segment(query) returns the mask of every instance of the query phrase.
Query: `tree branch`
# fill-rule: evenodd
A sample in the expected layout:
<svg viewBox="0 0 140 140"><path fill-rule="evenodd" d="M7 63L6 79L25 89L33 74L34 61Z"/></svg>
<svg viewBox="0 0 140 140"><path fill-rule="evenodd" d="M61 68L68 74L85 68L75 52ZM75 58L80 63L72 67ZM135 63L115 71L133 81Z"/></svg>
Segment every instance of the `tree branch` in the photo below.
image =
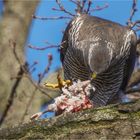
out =
<svg viewBox="0 0 140 140"><path fill-rule="evenodd" d="M9 128L1 129L0 132L0 137L3 139L48 139L52 140L57 139L79 139L83 140L88 139L119 139L117 140L126 139L139 139L140 135L140 100L138 100L138 101L127 104L112 105L95 109L90 109L75 113L69 113L58 116L48 120L48 119L44 120L28 122L28 123Z"/></svg>
<svg viewBox="0 0 140 140"><path fill-rule="evenodd" d="M127 25L132 28L131 25L132 27L131 23L132 25L132 19L134 15L137 10L136 5L137 7L137 0L133 0L133 2L131 10L130 16L127 22Z"/></svg>
<svg viewBox="0 0 140 140"><path fill-rule="evenodd" d="M52 45L44 47L39 47L33 46L29 44L28 46L29 48L37 50L42 50L40 51L45 50L51 48L59 48L61 46L59 45Z"/></svg>
<svg viewBox="0 0 140 140"><path fill-rule="evenodd" d="M60 0L56 0L57 5L59 6L60 10L73 17L75 16L75 15L65 9L63 5L61 4Z"/></svg>
<svg viewBox="0 0 140 140"><path fill-rule="evenodd" d="M46 20L56 20L67 19L71 19L71 17L66 16L52 17L44 17L33 15L31 16L35 19ZM55 10L57 9L52 9Z"/></svg>
<svg viewBox="0 0 140 140"><path fill-rule="evenodd" d="M88 14L90 10L92 3L92 1L90 0L88 0L88 6L86 12Z"/></svg>
<svg viewBox="0 0 140 140"><path fill-rule="evenodd" d="M9 97L5 108L0 119L0 124L1 126L4 121L6 117L9 110L13 103L15 94L16 92L17 87L18 87L21 80L23 76L22 76L24 73L23 69L20 67L20 69L17 75L18 76L20 77L18 78L17 78L11 90L10 95Z"/></svg>

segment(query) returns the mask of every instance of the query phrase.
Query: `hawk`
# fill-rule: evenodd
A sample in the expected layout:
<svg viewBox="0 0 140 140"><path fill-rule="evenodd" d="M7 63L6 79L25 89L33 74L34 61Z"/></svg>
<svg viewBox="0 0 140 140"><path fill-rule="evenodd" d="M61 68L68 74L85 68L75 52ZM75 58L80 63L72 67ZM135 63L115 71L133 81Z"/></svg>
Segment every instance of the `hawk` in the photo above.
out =
<svg viewBox="0 0 140 140"><path fill-rule="evenodd" d="M113 100L113 98L121 92L124 92L128 83L134 67L136 55L136 42L137 38L135 32L127 27L111 21L94 16L90 16L86 14L81 14L73 18L68 25L64 33L60 50L60 56L64 70L64 76L65 80L69 80L78 79L82 81L91 79L91 85L96 88L90 91L90 98L93 102L94 106L98 107L101 106L106 105Z"/></svg>

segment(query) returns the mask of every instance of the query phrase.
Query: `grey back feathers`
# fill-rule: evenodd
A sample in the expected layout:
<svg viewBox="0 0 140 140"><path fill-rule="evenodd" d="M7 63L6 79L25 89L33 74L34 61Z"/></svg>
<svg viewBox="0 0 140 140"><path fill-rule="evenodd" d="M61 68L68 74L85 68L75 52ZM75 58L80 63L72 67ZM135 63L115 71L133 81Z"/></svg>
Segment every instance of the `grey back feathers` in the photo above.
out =
<svg viewBox="0 0 140 140"><path fill-rule="evenodd" d="M60 50L61 54L61 60L63 65L64 71L64 75L65 79L71 79L73 78L82 80L86 80L90 79L93 72L97 72L97 78L91 81L93 86L95 86L96 90L95 92L91 93L91 98L96 106L106 105L113 97L113 96L126 87L134 66L133 61L134 63L135 57L135 48L136 36L134 32L126 27L116 23L103 19L96 17L85 15L81 15L74 18L69 24L65 31L64 36L62 42L64 42ZM123 84L123 89L122 87Z"/></svg>

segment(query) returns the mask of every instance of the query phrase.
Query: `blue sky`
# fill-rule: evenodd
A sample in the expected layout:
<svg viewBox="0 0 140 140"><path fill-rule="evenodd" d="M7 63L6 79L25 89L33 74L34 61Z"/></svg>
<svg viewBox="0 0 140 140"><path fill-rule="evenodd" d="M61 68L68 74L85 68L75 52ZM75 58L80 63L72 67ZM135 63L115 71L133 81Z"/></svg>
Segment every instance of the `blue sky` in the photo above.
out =
<svg viewBox="0 0 140 140"><path fill-rule="evenodd" d="M57 45L61 43L62 36L63 36L62 32L66 27L66 23L70 20L49 20L45 21L43 20L33 19L32 24L29 31L29 35L27 37L26 45L31 44L38 47L43 47L47 46L46 41L47 41L52 44ZM130 15L130 11L132 4L132 0L93 0L93 9L97 6L102 6L106 3L108 3L109 7L101 11L95 11L95 12L91 14L97 16L107 19L120 23L124 25L126 24L126 22ZM48 63L47 59L47 55L48 53L52 53L53 57L53 62L51 66L51 72L60 67L62 65L61 64L58 51L56 48L50 49L43 51L34 50L27 47L26 46L25 51L26 58L29 63L29 64L33 64L34 60L39 62L37 66L36 65L36 70L32 75L34 80L38 80L38 73L42 73ZM35 15L42 16L42 17L61 16L67 16L65 13L51 10L54 7L58 7L55 1L56 0L41 0L36 10ZM69 2L69 0L62 0L62 3L66 9L72 12L74 12L75 6L73 3ZM139 9L139 11L135 13L134 20L136 20L140 19L140 8ZM0 13L2 9L2 1L0 0ZM136 7L140 7L140 3L140 1L138 1L138 6Z"/></svg>
<svg viewBox="0 0 140 140"><path fill-rule="evenodd" d="M46 21L35 19L32 21L32 25L30 29L30 32L28 36L27 43L25 44L32 44L33 46L42 47L47 46L46 41L50 42L48 43L56 44L56 45L61 43L62 35L62 30L64 30L66 26L66 22L68 22L68 20L56 20L50 21L48 20ZM126 24L126 22L130 15L130 11L132 3L132 1L130 0L94 0L93 3L93 8L97 6L103 6L105 3L109 3L109 7L101 11L95 11L92 15L98 16L107 19L120 23L124 25ZM33 74L33 77L36 81L38 77L38 73L42 73L45 68L47 64L47 54L52 52L53 56L53 62L51 67L51 71L53 71L57 68L61 66L59 55L57 49L50 49L43 51L34 50L29 48L26 48L26 52L25 50L27 60L31 65L36 59L39 63L36 68L36 70ZM52 11L52 7L57 7L55 0L41 0L36 10L36 15L44 17L59 16L61 15L66 16L64 13L56 11ZM72 12L74 12L75 5L73 4L67 0L62 0L62 2L65 8ZM140 11L138 11L135 15L134 20L136 19L140 19ZM138 1L138 5L140 8L140 1Z"/></svg>
<svg viewBox="0 0 140 140"><path fill-rule="evenodd" d="M29 36L28 37L27 44L31 44L34 46L43 47L48 45L45 42L47 41L52 44L57 45L61 43L62 33L66 26L66 22L68 22L68 20L57 20L49 21L51 20L44 21L36 19L34 19L31 27ZM59 53L57 49L51 49L53 48L43 51L39 51L28 48L26 50L26 54L28 62L31 64L35 61L39 61L39 63L37 67L36 66L36 70L33 74L33 78L36 80L38 77L38 73L42 73L48 62L47 61L47 54L49 53L53 54L53 62L51 66L51 71L53 71L58 68L59 68L61 64L60 61ZM57 7L55 1L42 0L39 5L36 11L36 15L44 17L59 16L64 14L60 12L56 12L52 11L52 7ZM72 5L66 2L64 2L67 8L71 9L74 5Z"/></svg>
<svg viewBox="0 0 140 140"><path fill-rule="evenodd" d="M1 19L1 15L3 8L3 2L0 0L0 17Z"/></svg>

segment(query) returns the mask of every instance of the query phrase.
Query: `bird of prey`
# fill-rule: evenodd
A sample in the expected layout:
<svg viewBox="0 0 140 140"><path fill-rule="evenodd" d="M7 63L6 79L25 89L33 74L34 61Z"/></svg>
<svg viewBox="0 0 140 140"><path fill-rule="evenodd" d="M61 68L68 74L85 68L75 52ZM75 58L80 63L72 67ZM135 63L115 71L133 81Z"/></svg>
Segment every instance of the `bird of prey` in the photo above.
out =
<svg viewBox="0 0 140 140"><path fill-rule="evenodd" d="M128 83L134 67L136 54L136 42L137 38L135 32L127 27L111 21L94 16L90 16L86 14L80 14L73 19L68 25L64 33L60 50L60 55L62 63L64 70L64 76L66 80L78 79L82 81L91 79L91 85L96 89L90 91L90 99L92 100L95 107L106 105L113 100L113 98L121 92L124 92Z"/></svg>

